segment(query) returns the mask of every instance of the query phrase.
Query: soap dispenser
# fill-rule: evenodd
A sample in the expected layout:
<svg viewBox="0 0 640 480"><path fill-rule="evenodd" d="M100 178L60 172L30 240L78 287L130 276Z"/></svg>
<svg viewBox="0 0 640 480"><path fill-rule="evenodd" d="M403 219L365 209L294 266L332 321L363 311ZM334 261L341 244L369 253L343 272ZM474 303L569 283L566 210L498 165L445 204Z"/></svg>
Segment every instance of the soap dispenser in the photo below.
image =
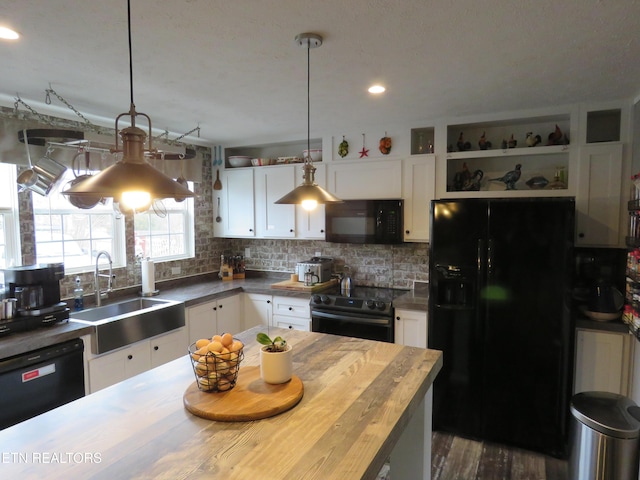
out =
<svg viewBox="0 0 640 480"><path fill-rule="evenodd" d="M75 284L76 286L74 290L74 310L77 311L83 310L84 306L83 298L84 292L81 284L81 280L78 275L75 280Z"/></svg>

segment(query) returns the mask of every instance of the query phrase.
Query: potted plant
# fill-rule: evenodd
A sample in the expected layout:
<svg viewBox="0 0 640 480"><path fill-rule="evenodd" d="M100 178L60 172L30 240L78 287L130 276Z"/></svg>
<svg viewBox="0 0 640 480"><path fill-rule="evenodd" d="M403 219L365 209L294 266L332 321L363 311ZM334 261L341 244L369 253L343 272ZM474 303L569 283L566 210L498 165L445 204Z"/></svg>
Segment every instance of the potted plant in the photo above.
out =
<svg viewBox="0 0 640 480"><path fill-rule="evenodd" d="M262 345L260 353L260 369L261 377L266 383L275 384L280 384L288 382L292 376L292 348L282 337L278 336L272 339L266 333L258 333L256 338L258 343Z"/></svg>

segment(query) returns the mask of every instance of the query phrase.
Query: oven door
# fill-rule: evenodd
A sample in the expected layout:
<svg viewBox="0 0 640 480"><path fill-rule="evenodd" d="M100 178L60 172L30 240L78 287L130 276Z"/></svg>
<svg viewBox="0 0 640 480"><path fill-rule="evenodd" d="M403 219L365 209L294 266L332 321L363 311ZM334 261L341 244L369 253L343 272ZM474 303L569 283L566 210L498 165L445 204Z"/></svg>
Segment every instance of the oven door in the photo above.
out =
<svg viewBox="0 0 640 480"><path fill-rule="evenodd" d="M311 313L312 321L312 331L316 332L340 335L387 342L394 343L394 326L393 317L385 317L333 310L329 310L312 309Z"/></svg>

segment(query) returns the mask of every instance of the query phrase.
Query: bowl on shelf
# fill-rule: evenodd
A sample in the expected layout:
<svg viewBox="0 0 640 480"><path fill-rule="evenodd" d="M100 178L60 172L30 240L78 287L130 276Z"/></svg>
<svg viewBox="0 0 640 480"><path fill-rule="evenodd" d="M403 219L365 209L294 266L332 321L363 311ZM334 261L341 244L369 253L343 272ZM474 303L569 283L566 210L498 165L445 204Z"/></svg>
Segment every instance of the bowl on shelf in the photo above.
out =
<svg viewBox="0 0 640 480"><path fill-rule="evenodd" d="M272 164L272 160L268 158L255 158L251 159L251 164L254 166L266 166Z"/></svg>
<svg viewBox="0 0 640 480"><path fill-rule="evenodd" d="M239 167L246 167L251 166L252 162L251 161L251 157L245 156L229 156L228 159L229 165L234 168Z"/></svg>
<svg viewBox="0 0 640 480"><path fill-rule="evenodd" d="M621 317L622 312L596 312L584 310L584 314L589 318L596 321L603 322L607 322L612 321L617 319Z"/></svg>
<svg viewBox="0 0 640 480"><path fill-rule="evenodd" d="M303 152L303 159L308 157L309 156L313 162L322 160L322 149L313 149L309 150L305 149Z"/></svg>

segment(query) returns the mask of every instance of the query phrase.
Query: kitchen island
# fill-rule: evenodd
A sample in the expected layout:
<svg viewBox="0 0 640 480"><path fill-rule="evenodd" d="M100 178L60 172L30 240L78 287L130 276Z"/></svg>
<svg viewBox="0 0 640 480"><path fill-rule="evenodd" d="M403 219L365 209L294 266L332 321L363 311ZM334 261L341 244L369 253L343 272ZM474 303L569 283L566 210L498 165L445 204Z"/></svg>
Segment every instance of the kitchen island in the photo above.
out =
<svg viewBox="0 0 640 480"><path fill-rule="evenodd" d="M387 460L391 458L391 475L397 479L430 479L431 386L442 365L442 352L354 338L272 328L269 335L282 334L294 348L294 373L304 383L304 397L295 407L277 416L252 422L217 422L193 416L183 407L183 394L194 381L193 371L186 356L0 432L0 470L3 478L94 479L144 478L149 479L207 478L272 480L277 479L374 479ZM246 345L243 366L259 365L259 346L254 339L260 326L237 335Z"/></svg>

